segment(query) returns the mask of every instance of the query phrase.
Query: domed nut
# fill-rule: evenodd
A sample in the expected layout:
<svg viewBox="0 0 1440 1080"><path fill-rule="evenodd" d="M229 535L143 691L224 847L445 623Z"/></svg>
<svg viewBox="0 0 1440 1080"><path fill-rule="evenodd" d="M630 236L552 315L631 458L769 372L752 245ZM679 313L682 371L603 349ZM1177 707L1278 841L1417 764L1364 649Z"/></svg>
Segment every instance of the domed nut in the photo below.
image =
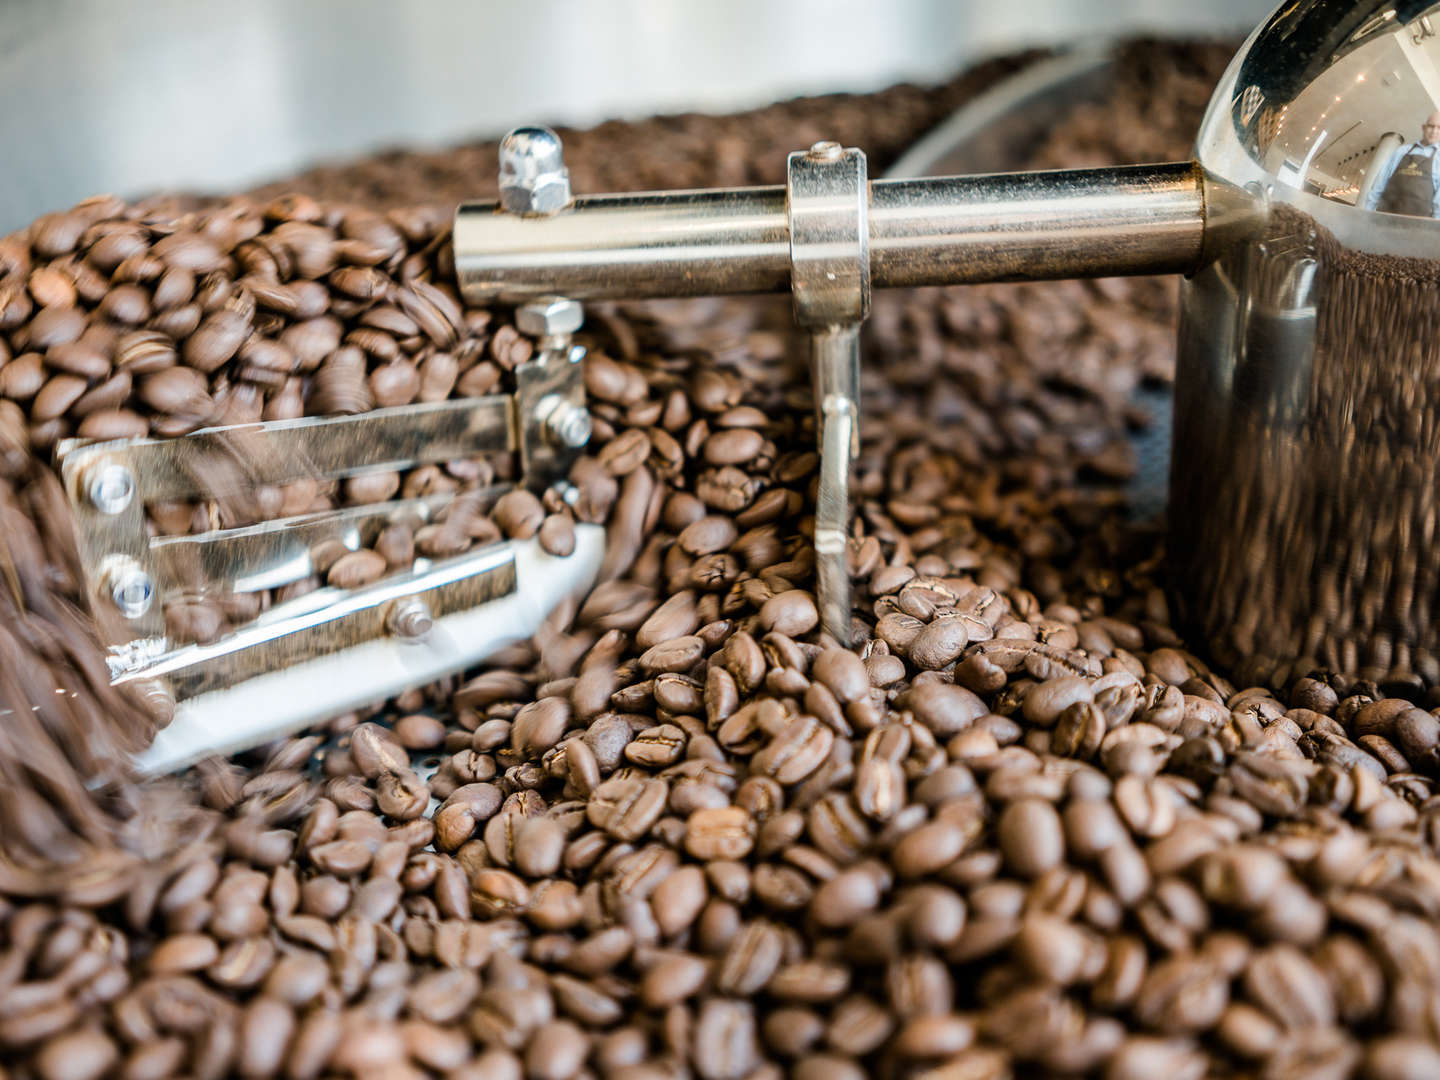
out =
<svg viewBox="0 0 1440 1080"><path fill-rule="evenodd" d="M561 141L553 131L545 127L522 127L511 131L502 141L499 149L500 171L500 201L503 208L512 213L528 215L549 215L564 209L572 200L568 169L564 166Z"/></svg>

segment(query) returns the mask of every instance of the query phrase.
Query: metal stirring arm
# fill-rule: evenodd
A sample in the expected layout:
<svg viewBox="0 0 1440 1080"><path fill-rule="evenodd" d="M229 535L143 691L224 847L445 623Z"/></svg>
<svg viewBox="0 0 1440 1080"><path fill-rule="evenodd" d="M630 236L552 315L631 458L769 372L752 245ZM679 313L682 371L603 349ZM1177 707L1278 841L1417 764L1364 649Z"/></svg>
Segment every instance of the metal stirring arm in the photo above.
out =
<svg viewBox="0 0 1440 1080"><path fill-rule="evenodd" d="M74 515L79 549L97 612L111 630L111 681L139 689L163 725L153 745L134 762L143 772L168 772L207 754L240 749L449 675L536 631L552 608L590 586L603 559L603 529L592 524L575 526L575 551L566 559L546 555L534 540L496 543L445 558L420 558L407 570L358 587L324 587L280 604L208 644L171 641L162 608L167 600L273 590L317 575L330 559L371 546L386 526L404 521L417 529L435 521L457 495L433 494L321 511L176 537L149 536L146 507L173 500L227 500L301 481L327 482L504 452L517 457L522 482L537 490L559 483L591 434L582 376L583 349L570 341L583 316L574 301L552 299L522 305L516 322L541 342L535 357L515 369L515 392L382 409L349 416L325 416L207 429L174 439L67 440L57 450L61 475ZM464 493L473 507L495 500L509 485L495 485Z"/></svg>
<svg viewBox="0 0 1440 1080"><path fill-rule="evenodd" d="M458 209L454 227L455 262L462 291L468 301L521 300L556 293L581 299L643 299L792 291L797 324L809 333L821 464L815 527L819 604L824 630L838 641L849 643L852 600L845 558L849 531L848 477L859 443L859 327L868 313L870 288L1191 272L1205 264L1221 244L1252 226L1263 205L1255 196L1212 178L1193 162L1087 170L868 181L864 153L825 141L789 157L786 186L586 197L523 216L498 212L495 202L466 203Z"/></svg>
<svg viewBox="0 0 1440 1080"><path fill-rule="evenodd" d="M814 534L821 620L824 630L842 644L849 645L851 624L851 591L846 559L849 528L848 487L851 463L859 450L859 333L870 304L869 238L866 157L859 149L844 149L834 142L821 142L806 153L791 154L787 163L787 221L790 240L791 285L796 322L808 331L821 461Z"/></svg>

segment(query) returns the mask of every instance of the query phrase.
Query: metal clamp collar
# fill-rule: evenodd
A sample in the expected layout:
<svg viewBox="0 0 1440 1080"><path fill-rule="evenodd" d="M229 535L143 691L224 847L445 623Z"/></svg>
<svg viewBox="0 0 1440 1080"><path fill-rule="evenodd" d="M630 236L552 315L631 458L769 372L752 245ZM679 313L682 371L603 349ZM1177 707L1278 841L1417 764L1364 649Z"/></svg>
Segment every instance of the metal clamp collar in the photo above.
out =
<svg viewBox="0 0 1440 1080"><path fill-rule="evenodd" d="M787 206L794 310L797 323L807 329L864 321L870 308L870 285L867 161L864 152L832 142L819 142L808 151L792 153L787 160Z"/></svg>

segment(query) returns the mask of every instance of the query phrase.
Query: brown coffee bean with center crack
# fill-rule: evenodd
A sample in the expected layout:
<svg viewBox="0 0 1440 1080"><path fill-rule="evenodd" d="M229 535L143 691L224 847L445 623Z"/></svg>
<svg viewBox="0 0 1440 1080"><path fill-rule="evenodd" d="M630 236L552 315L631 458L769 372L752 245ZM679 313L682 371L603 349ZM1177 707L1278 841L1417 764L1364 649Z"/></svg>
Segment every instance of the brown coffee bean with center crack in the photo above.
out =
<svg viewBox="0 0 1440 1080"><path fill-rule="evenodd" d="M1335 1022L1334 1001L1327 983L1313 964L1300 950L1288 945L1276 945L1255 954L1246 969L1242 982L1247 996L1286 1028L1327 1027Z"/></svg>
<svg viewBox="0 0 1440 1080"><path fill-rule="evenodd" d="M813 716L799 715L788 720L765 746L752 759L752 767L759 772L771 776L782 785L797 784L816 771L829 756L835 741L835 733Z"/></svg>
<svg viewBox="0 0 1440 1080"><path fill-rule="evenodd" d="M159 974L171 974L201 970L216 962L219 957L219 947L213 938L198 933L178 934L166 940L156 947L149 960L149 969Z"/></svg>
<svg viewBox="0 0 1440 1080"><path fill-rule="evenodd" d="M665 672L685 672L701 659L705 650L705 641L693 634L664 641L646 650L639 658L640 667L650 674Z"/></svg>
<svg viewBox="0 0 1440 1080"><path fill-rule="evenodd" d="M661 780L632 778L616 778L603 782L592 794L585 810L590 822L616 839L629 842L636 840L648 832L663 812L668 795L667 785Z"/></svg>
<svg viewBox="0 0 1440 1080"><path fill-rule="evenodd" d="M969 640L967 628L963 620L957 617L939 616L915 635L909 645L908 657L915 666L925 670L939 670L954 662L965 648Z"/></svg>
<svg viewBox="0 0 1440 1080"><path fill-rule="evenodd" d="M753 821L743 808L731 806L696 810L686 822L685 837L685 848L693 857L706 861L718 859L742 859L752 848L756 829Z"/></svg>
<svg viewBox="0 0 1440 1080"><path fill-rule="evenodd" d="M1209 1029L1219 1022L1229 1001L1228 976L1205 959L1187 955L1179 955L1161 962L1149 970L1137 996L1134 1008L1137 1018L1148 1027L1169 1034L1197 1034Z"/></svg>
<svg viewBox="0 0 1440 1080"><path fill-rule="evenodd" d="M181 367L168 367L146 376L139 382L139 396L146 405L162 413L199 419L207 417L214 407L204 376L192 369Z"/></svg>
<svg viewBox="0 0 1440 1080"><path fill-rule="evenodd" d="M611 476L624 477L634 472L644 463L651 450L651 443L645 432L637 429L630 429L621 436L606 444L599 453L599 461Z"/></svg>
<svg viewBox="0 0 1440 1080"><path fill-rule="evenodd" d="M679 534L677 541L680 549L693 556L701 556L726 550L734 543L738 535L738 531L731 518L718 515L708 515L688 524Z"/></svg>

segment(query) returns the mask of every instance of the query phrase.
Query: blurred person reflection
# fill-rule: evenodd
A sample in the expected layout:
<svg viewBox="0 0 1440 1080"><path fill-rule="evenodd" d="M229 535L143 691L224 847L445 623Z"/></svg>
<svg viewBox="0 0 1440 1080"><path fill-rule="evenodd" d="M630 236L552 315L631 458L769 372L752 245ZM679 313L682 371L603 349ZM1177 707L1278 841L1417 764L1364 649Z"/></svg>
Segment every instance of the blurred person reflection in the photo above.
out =
<svg viewBox="0 0 1440 1080"><path fill-rule="evenodd" d="M1440 167L1437 163L1437 153L1440 149L1440 109L1428 116L1423 126L1421 140L1394 148L1364 200L1364 209L1420 217L1440 217Z"/></svg>

